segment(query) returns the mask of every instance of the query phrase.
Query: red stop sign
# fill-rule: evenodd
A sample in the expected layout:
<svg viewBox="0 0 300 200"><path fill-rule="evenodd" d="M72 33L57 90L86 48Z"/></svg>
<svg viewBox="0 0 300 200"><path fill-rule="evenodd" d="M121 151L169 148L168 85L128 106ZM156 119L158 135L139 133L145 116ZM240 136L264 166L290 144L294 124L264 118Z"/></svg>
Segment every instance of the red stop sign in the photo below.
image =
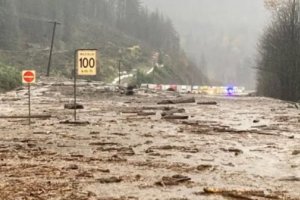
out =
<svg viewBox="0 0 300 200"><path fill-rule="evenodd" d="M35 81L35 77L36 79L35 75L35 71L23 71L23 83L34 83Z"/></svg>

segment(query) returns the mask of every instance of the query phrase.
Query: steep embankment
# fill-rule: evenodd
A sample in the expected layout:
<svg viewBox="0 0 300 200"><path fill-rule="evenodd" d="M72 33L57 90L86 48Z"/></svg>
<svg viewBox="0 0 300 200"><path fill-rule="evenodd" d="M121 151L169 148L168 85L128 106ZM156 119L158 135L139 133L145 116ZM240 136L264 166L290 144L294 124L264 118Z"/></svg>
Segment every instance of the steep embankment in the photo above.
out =
<svg viewBox="0 0 300 200"><path fill-rule="evenodd" d="M110 82L118 75L118 64L121 59L121 70L130 73L137 69L140 74L140 82L179 83L201 84L207 81L199 70L192 64L188 60L180 47L178 35L169 19L162 17L160 13L149 13L137 0L119 1L114 2L103 0L96 1L92 0L83 1L75 0L71 2L66 0L46 0L42 2L35 0L16 1L0 0L0 43L0 62L21 68L33 68L39 71L39 74L45 73L47 67L53 24L48 21L55 20L61 23L57 26L55 40L51 74L71 77L74 57L74 50L78 48L97 48L99 52L99 74L91 79ZM145 74L155 63L164 64L164 68L156 68L154 76Z"/></svg>

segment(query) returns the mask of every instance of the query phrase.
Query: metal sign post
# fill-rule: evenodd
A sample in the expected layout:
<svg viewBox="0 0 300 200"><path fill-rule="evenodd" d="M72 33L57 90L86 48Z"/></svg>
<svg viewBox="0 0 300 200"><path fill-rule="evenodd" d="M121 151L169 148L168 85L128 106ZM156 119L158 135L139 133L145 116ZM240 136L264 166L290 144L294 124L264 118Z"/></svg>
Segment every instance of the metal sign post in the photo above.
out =
<svg viewBox="0 0 300 200"><path fill-rule="evenodd" d="M30 83L28 83L28 105L29 111L28 109L29 113L29 125L31 125L31 90Z"/></svg>
<svg viewBox="0 0 300 200"><path fill-rule="evenodd" d="M31 125L31 84L36 82L36 72L33 70L25 70L23 71L22 72L22 81L23 83L28 85L28 110L29 118L28 116L29 121L29 125Z"/></svg>
<svg viewBox="0 0 300 200"><path fill-rule="evenodd" d="M81 76L92 76L97 74L97 50L95 49L79 49L75 51L74 60L74 75L73 73L74 79L74 120L76 123L77 119L77 73Z"/></svg>
<svg viewBox="0 0 300 200"><path fill-rule="evenodd" d="M77 101L76 97L77 93L76 95L77 90L76 89L77 73L76 71L77 67L76 68L77 62L77 50L75 51L74 60L74 71L73 69L74 73L73 71L74 81L74 120L76 123L77 117L77 104L76 100Z"/></svg>

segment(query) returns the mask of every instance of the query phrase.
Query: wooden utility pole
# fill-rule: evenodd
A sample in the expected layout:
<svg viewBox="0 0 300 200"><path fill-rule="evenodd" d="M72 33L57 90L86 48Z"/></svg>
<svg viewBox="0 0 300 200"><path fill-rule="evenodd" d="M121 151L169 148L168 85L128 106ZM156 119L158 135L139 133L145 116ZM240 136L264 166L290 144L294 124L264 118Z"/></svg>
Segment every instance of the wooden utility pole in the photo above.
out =
<svg viewBox="0 0 300 200"><path fill-rule="evenodd" d="M152 79L154 85L155 82L155 73L156 65L153 61L153 66Z"/></svg>
<svg viewBox="0 0 300 200"><path fill-rule="evenodd" d="M53 23L54 27L53 25L53 31L51 43L50 53L48 63L47 71L47 75L49 78L51 65L52 54L54 42L56 27L56 26L61 24L61 23L54 21L55 22L50 22L48 23Z"/></svg>
<svg viewBox="0 0 300 200"><path fill-rule="evenodd" d="M119 75L118 73L119 77L119 82L118 80L119 84L120 87L121 83L121 58L119 61L118 69Z"/></svg>
<svg viewBox="0 0 300 200"><path fill-rule="evenodd" d="M118 53L119 53L118 71L119 72L118 76L119 74L119 82L118 80L119 84L120 87L121 83L121 71L122 57L122 51L120 48Z"/></svg>

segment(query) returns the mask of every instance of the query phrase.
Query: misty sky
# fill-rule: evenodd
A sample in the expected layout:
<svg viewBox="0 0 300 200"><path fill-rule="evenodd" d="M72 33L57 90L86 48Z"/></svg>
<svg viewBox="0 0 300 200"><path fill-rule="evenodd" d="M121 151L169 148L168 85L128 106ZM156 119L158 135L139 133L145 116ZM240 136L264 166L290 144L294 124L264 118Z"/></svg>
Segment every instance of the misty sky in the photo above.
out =
<svg viewBox="0 0 300 200"><path fill-rule="evenodd" d="M254 70L252 69L255 63L256 46L259 38L269 21L268 11L265 10L263 0L143 0L144 5L148 7L152 10L158 9L170 17L173 21L176 28L180 33L182 44L188 55L200 65L206 62L206 69L203 69L211 79L222 81L225 85L229 83L243 85L250 87L254 87L255 83Z"/></svg>

